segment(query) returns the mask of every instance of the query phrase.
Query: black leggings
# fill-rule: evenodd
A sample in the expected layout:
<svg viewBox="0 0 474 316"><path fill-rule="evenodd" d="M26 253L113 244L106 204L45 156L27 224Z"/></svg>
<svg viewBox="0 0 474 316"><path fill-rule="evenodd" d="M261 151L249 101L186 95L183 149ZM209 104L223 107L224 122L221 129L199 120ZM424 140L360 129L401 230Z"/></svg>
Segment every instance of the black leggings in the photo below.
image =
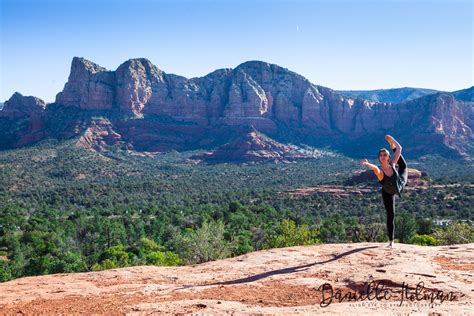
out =
<svg viewBox="0 0 474 316"><path fill-rule="evenodd" d="M387 214L387 230L390 242L394 240L394 220L395 198L395 194L390 194L386 192L382 189L382 196L384 204ZM405 184L407 183L408 175L407 165L405 160L401 154L397 164L399 165L398 174L402 177ZM395 153L396 149L392 149Z"/></svg>
<svg viewBox="0 0 474 316"><path fill-rule="evenodd" d="M403 156L403 154L401 154L399 158L397 163L399 167L398 169L398 173L403 179L404 184L406 184L408 179L408 171L406 162ZM395 149L391 149L395 152L396 151L396 147Z"/></svg>

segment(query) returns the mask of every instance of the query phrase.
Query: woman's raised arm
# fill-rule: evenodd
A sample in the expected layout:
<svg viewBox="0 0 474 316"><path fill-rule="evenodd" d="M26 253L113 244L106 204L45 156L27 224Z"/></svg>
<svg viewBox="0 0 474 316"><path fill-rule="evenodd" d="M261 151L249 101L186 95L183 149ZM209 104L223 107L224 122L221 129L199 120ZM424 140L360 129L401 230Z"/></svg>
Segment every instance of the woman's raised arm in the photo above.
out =
<svg viewBox="0 0 474 316"><path fill-rule="evenodd" d="M380 182L383 178L383 171L377 166L373 164L369 163L367 159L365 159L360 161L361 163L362 164L366 166L372 170Z"/></svg>

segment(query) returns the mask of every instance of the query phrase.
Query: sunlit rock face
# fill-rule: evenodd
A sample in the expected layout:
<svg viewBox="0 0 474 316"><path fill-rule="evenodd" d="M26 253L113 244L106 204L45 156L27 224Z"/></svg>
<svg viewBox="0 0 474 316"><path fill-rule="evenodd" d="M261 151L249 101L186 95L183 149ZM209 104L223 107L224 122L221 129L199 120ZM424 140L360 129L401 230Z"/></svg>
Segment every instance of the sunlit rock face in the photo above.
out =
<svg viewBox="0 0 474 316"><path fill-rule="evenodd" d="M55 102L67 106L72 106L84 109L96 109L103 110L112 108L114 102L115 90L115 73L104 68L94 63L83 58L74 57L71 65L71 69L68 81L65 85L63 91L57 94Z"/></svg>

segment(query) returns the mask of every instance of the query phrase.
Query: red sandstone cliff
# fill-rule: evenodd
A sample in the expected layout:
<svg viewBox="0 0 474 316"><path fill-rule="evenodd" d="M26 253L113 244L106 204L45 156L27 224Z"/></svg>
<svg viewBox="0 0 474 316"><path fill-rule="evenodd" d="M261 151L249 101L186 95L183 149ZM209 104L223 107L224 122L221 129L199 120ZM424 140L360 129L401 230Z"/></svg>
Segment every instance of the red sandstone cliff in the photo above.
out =
<svg viewBox="0 0 474 316"><path fill-rule="evenodd" d="M84 117L88 115L110 117L111 128L131 147L144 150L163 149L186 149L215 144L220 145L227 143L242 135L232 134L232 130L240 126L251 126L270 137L288 133L290 140L302 141L311 145L323 140L326 144L342 147L357 140L368 140L376 135L392 134L405 143L412 151L457 155L469 159L474 153L474 133L473 88L451 93L440 92L402 103L377 102L343 96L331 89L313 84L302 76L280 66L259 61L248 61L232 69L219 69L203 77L189 78L163 72L145 58L129 59L112 72L84 58L74 57L71 66L71 72L63 90L57 94L56 102L48 105L36 98L14 94L0 113L1 126L7 126L12 120L31 119L35 127L44 126L32 130L25 126L16 129L18 134L14 136L6 135L5 139L12 139L6 147L19 147L50 137L60 139L84 133L93 120ZM77 127L68 131L63 128L56 128L58 124ZM0 135L8 133L8 128L0 129ZM222 134L229 137L221 139Z"/></svg>

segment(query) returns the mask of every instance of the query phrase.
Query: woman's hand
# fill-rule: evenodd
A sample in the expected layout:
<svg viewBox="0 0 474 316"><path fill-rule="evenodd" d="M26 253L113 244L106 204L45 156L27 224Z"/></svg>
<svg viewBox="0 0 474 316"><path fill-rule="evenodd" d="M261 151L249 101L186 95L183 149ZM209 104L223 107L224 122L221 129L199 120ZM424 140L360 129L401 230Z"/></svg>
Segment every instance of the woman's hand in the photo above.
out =
<svg viewBox="0 0 474 316"><path fill-rule="evenodd" d="M369 163L367 159L362 159L364 160L360 160L361 164L367 166L368 162Z"/></svg>

